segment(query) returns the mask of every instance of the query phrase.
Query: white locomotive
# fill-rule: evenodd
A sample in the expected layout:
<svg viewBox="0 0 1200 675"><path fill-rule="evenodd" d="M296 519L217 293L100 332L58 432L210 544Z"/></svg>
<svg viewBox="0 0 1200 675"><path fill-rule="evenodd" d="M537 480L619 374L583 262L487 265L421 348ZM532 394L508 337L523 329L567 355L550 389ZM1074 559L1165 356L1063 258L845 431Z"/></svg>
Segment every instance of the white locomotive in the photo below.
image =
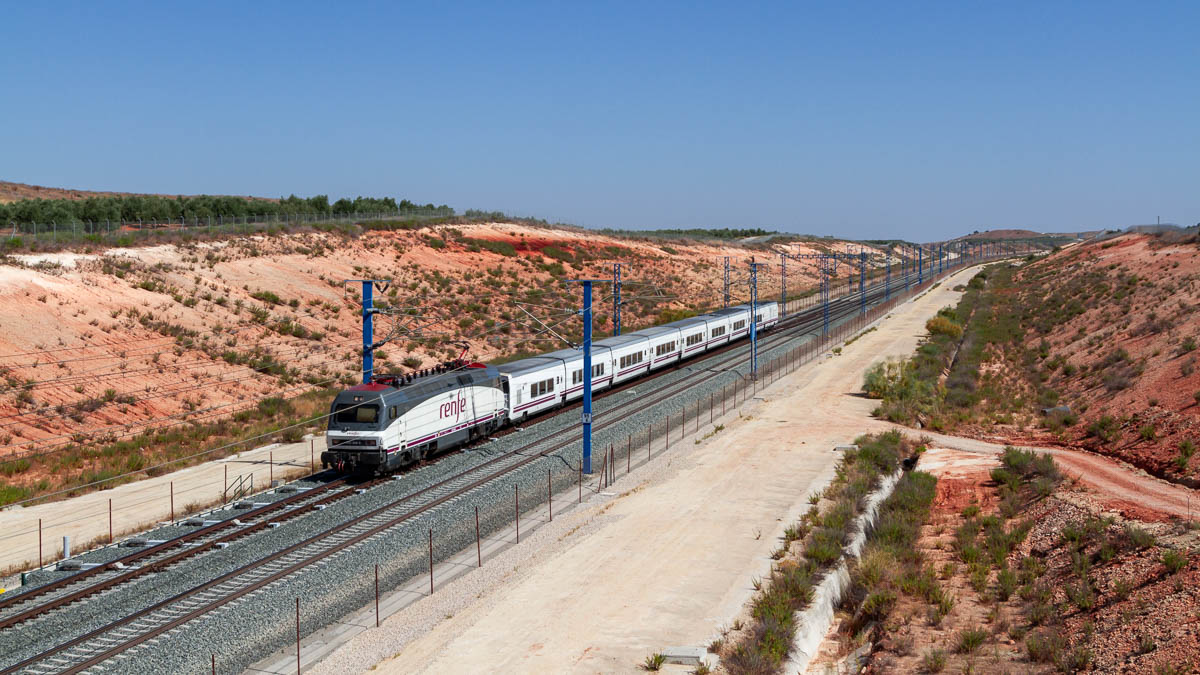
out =
<svg viewBox="0 0 1200 675"><path fill-rule="evenodd" d="M447 449L471 442L507 424L518 424L532 416L583 397L583 354L579 350L565 349L496 366L459 361L449 362L421 377L383 375L340 392L331 406L322 465L344 471L377 473L390 471ZM742 305L618 336L596 340L592 344L592 385L594 393L696 356L729 342L749 337L751 306ZM759 303L754 321L759 332L777 325L780 314L776 302Z"/></svg>

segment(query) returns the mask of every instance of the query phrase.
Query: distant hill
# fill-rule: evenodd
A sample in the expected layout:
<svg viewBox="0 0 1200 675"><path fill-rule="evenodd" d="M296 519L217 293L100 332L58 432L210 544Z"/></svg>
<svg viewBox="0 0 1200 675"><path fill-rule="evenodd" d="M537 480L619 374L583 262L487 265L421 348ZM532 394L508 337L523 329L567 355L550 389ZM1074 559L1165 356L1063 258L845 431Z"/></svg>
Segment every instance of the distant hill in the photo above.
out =
<svg viewBox="0 0 1200 675"><path fill-rule="evenodd" d="M0 203L9 203L26 199L57 199L80 200L97 197L155 196L164 197L193 196L186 195L97 191L50 187L5 181L0 181ZM249 196L245 196L246 199L277 202L277 199Z"/></svg>
<svg viewBox="0 0 1200 675"><path fill-rule="evenodd" d="M969 240L973 241L990 240L1015 240L1036 239L1051 236L1069 236L1073 238L1075 235L1061 235L1049 234L1023 229L998 229L996 230L976 231L976 232L958 237L951 241Z"/></svg>

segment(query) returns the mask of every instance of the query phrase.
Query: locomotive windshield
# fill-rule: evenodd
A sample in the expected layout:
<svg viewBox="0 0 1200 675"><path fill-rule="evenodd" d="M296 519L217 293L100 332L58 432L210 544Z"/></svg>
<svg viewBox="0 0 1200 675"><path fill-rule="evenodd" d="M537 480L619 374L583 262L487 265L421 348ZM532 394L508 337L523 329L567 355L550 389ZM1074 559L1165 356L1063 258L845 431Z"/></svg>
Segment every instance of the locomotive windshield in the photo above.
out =
<svg viewBox="0 0 1200 675"><path fill-rule="evenodd" d="M335 413L335 419L337 423L348 424L374 424L378 422L379 412L379 406L375 405L347 404L338 404Z"/></svg>

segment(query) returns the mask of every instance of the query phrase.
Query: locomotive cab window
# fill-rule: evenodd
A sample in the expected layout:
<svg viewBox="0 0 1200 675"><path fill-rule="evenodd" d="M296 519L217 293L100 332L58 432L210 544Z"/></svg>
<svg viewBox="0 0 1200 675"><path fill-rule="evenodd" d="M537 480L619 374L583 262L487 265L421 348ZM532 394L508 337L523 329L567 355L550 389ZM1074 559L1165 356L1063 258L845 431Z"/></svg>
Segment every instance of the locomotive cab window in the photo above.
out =
<svg viewBox="0 0 1200 675"><path fill-rule="evenodd" d="M397 406L390 406L389 411L389 419L395 419L398 417Z"/></svg>
<svg viewBox="0 0 1200 675"><path fill-rule="evenodd" d="M365 424L378 423L379 407L374 405L339 404L335 414L335 418L338 423Z"/></svg>

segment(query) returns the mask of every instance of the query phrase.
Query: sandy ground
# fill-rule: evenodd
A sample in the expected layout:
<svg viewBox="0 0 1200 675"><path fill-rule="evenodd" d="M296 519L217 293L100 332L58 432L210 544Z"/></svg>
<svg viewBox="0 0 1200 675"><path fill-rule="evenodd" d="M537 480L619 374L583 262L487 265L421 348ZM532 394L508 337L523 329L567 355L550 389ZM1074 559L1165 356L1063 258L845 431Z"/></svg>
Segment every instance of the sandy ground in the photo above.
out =
<svg viewBox="0 0 1200 675"><path fill-rule="evenodd" d="M112 504L112 524L115 537L144 530L147 526L170 520L172 482L176 517L182 517L187 506L220 503L224 491L227 466L229 483L234 483L238 477L251 475L256 492L268 488L272 474L276 478L307 474L313 453L318 458L324 447L324 437L291 444L274 444L161 476L122 485L110 490L91 493L65 500L0 510L0 570L38 563L38 520L42 521L43 558L47 561L60 556L63 536L70 536L74 553L81 552L87 543L107 544L109 532L109 499Z"/></svg>
<svg viewBox="0 0 1200 675"><path fill-rule="evenodd" d="M397 638L394 656L376 665L382 672L634 672L646 656L670 646L704 646L738 615L752 593L752 578L766 573L784 527L807 507L807 495L829 483L833 468L832 447L871 429L888 426L867 419L874 402L857 396L864 370L877 359L910 354L924 332L924 320L959 296L950 288L969 279L970 271L955 274L934 290L900 308L838 356L807 367L761 392L724 431L679 453L671 470L655 480L639 482L636 474L621 496L605 505L606 517L593 520L588 535L534 557L521 577L485 593L407 645ZM406 614L402 611L377 630L360 635L321 663L320 673L362 669L364 648L405 634ZM417 604L451 602L452 587Z"/></svg>

